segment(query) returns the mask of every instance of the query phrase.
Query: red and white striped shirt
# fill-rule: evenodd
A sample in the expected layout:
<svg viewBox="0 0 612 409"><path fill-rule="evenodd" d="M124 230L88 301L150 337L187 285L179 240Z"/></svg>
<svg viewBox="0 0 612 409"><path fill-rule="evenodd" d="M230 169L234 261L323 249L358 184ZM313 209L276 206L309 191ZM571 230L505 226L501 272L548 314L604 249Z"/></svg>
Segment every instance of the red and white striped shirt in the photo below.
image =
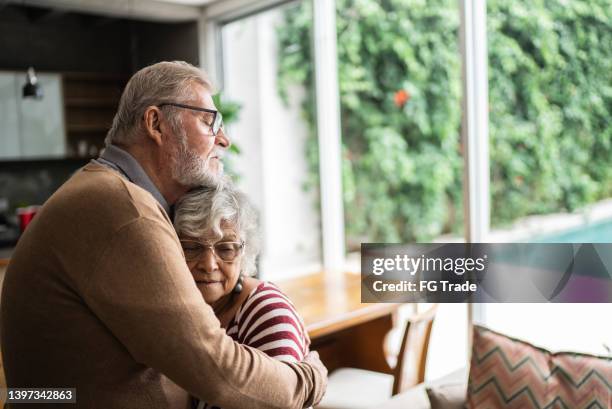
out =
<svg viewBox="0 0 612 409"><path fill-rule="evenodd" d="M310 341L301 318L290 300L280 290L277 286L269 282L261 282L249 295L240 307L236 314L227 327L227 334L237 342L260 350L275 359L287 362L301 362L307 353ZM200 401L196 409L220 409Z"/></svg>

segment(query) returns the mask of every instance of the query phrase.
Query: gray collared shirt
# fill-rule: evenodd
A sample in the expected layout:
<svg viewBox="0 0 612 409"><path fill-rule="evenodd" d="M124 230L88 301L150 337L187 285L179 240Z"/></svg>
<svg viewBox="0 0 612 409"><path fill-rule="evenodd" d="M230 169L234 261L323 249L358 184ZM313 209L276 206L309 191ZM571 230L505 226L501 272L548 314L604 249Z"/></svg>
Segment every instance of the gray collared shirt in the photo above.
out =
<svg viewBox="0 0 612 409"><path fill-rule="evenodd" d="M163 196L147 174L137 160L124 150L114 145L109 145L104 150L100 157L93 160L93 162L107 166L119 172L130 181L149 192L160 204L164 209L168 215L172 215L169 205Z"/></svg>

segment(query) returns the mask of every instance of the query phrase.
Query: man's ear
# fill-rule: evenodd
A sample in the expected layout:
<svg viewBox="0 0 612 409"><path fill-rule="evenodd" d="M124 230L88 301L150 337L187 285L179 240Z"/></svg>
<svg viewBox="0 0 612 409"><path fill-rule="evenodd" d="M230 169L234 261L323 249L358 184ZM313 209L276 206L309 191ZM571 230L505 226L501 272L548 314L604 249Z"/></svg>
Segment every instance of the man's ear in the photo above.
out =
<svg viewBox="0 0 612 409"><path fill-rule="evenodd" d="M146 135L150 138L160 147L163 143L162 139L161 122L161 112L159 108L155 106L150 106L145 109L143 116L144 122L144 128Z"/></svg>

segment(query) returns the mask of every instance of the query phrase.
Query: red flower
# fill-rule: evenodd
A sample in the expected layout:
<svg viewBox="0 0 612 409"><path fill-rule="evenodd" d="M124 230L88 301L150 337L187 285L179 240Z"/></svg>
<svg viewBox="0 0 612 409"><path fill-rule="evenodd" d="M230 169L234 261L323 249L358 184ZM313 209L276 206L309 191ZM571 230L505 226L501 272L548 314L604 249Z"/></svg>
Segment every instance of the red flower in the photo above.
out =
<svg viewBox="0 0 612 409"><path fill-rule="evenodd" d="M401 108L402 107L407 103L411 96L410 95L406 90L402 89L399 89L394 95L394 101L395 105Z"/></svg>

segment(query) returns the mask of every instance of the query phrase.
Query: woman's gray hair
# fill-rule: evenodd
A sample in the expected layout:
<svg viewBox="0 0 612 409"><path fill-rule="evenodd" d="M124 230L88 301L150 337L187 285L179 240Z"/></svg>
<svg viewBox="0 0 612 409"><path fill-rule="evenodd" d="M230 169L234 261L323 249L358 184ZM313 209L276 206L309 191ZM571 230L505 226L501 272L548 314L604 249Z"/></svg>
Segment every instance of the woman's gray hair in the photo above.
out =
<svg viewBox="0 0 612 409"><path fill-rule="evenodd" d="M185 195L175 204L174 226L179 236L199 239L212 232L221 240L223 236L222 226L226 223L235 229L241 240L245 241L245 246L242 258L242 274L253 275L256 270L256 259L259 252L259 241L257 215L255 211L244 194L234 187L231 182L225 180L216 186L205 186L196 188Z"/></svg>
<svg viewBox="0 0 612 409"><path fill-rule="evenodd" d="M164 101L183 102L193 96L192 84L201 84L208 92L213 92L212 84L205 73L200 69L184 61L175 61L169 62L165 61L154 64L140 70L133 75L127 84L120 99L119 106L105 140L107 146L112 143L117 143L129 145L137 141L142 117L147 107L156 105ZM171 125L175 131L180 125L180 116L176 115L169 115ZM165 106L161 109L168 114L173 110L173 106Z"/></svg>

